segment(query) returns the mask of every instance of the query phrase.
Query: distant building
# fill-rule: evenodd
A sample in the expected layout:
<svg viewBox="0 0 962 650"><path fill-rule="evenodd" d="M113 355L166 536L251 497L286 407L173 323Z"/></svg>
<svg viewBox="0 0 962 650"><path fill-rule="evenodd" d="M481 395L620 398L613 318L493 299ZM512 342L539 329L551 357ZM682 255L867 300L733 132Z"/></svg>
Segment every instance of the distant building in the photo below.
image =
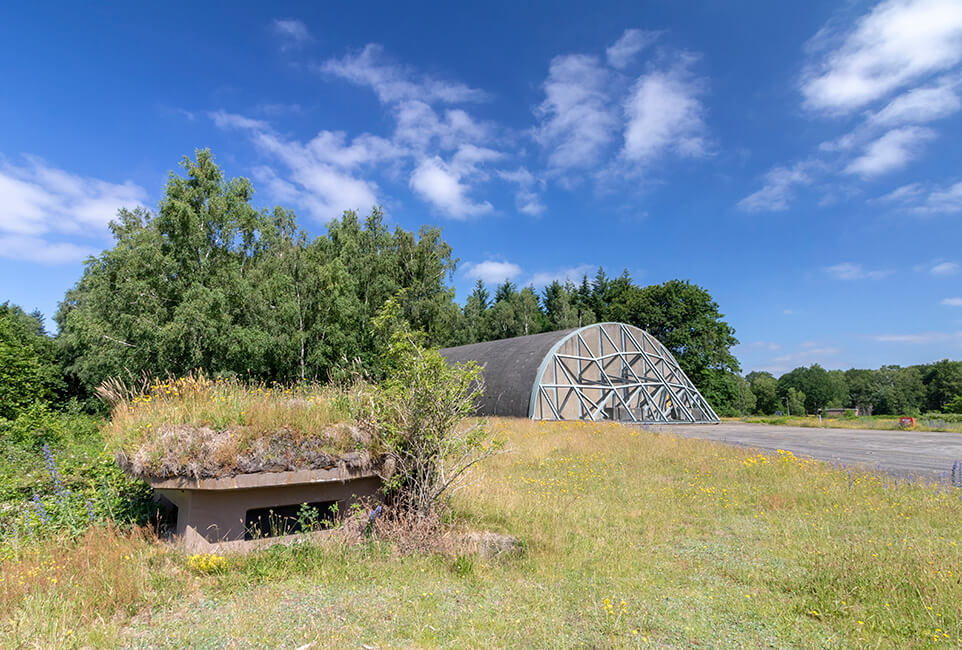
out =
<svg viewBox="0 0 962 650"><path fill-rule="evenodd" d="M830 408L826 408L822 410L822 415L825 417L842 417L848 414L852 414L857 417L860 415L860 411L858 407L837 408L836 407Z"/></svg>

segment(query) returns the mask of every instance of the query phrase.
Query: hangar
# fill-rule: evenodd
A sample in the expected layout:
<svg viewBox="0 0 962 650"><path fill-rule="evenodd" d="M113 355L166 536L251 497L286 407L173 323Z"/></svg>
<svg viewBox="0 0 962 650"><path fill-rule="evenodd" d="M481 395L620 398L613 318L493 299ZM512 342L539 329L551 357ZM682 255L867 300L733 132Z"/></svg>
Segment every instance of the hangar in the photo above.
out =
<svg viewBox="0 0 962 650"><path fill-rule="evenodd" d="M718 423L718 416L685 374L667 348L645 331L627 324L606 322L565 330L446 348L439 351L450 363L476 361L483 369L485 391L478 404L479 415L525 417L539 420L612 420L639 423Z"/></svg>

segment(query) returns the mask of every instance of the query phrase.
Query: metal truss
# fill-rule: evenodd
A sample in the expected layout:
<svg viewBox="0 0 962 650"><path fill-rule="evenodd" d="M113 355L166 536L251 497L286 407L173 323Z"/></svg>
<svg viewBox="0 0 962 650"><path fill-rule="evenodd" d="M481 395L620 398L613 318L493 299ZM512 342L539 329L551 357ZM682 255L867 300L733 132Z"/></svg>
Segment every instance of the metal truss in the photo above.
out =
<svg viewBox="0 0 962 650"><path fill-rule="evenodd" d="M542 363L530 404L530 416L535 419L558 420L566 419L615 420L639 423L718 423L718 416L684 373L673 356L660 342L643 330L620 323L601 323L582 328L560 341Z"/></svg>

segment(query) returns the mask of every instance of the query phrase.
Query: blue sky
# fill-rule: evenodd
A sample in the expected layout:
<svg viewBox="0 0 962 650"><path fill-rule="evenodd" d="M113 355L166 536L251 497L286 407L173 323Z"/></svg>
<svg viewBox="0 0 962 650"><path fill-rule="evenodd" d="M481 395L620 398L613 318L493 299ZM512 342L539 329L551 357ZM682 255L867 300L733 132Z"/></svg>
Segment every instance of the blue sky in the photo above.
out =
<svg viewBox="0 0 962 650"><path fill-rule="evenodd" d="M707 288L737 332L742 368L780 372L817 362L828 368L871 367L962 356L962 1L892 0L881 3L435 3L310 3L298 4L164 3L162 10L130 3L88 5L4 3L0 14L0 221L0 298L49 314L81 274L83 258L111 245L107 225L119 206L156 206L169 170L196 148L210 147L227 174L252 178L256 205L294 208L303 227L318 235L342 209L382 205L390 221L408 229L437 224L461 261L454 280L461 301L477 278L537 285L603 267L613 275L626 268L642 285L682 277Z"/></svg>

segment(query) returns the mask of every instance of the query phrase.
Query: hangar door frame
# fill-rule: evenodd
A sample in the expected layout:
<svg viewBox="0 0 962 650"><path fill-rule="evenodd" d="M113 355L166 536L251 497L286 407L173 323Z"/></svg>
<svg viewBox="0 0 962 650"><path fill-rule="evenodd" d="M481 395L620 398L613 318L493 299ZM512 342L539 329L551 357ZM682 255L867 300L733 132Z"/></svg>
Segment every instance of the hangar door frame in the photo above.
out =
<svg viewBox="0 0 962 650"><path fill-rule="evenodd" d="M691 382L667 348L648 333L636 327L620 323L606 322L582 327L556 342L539 366L529 403L529 417L538 420L615 420L639 423L719 423L719 417Z"/></svg>

